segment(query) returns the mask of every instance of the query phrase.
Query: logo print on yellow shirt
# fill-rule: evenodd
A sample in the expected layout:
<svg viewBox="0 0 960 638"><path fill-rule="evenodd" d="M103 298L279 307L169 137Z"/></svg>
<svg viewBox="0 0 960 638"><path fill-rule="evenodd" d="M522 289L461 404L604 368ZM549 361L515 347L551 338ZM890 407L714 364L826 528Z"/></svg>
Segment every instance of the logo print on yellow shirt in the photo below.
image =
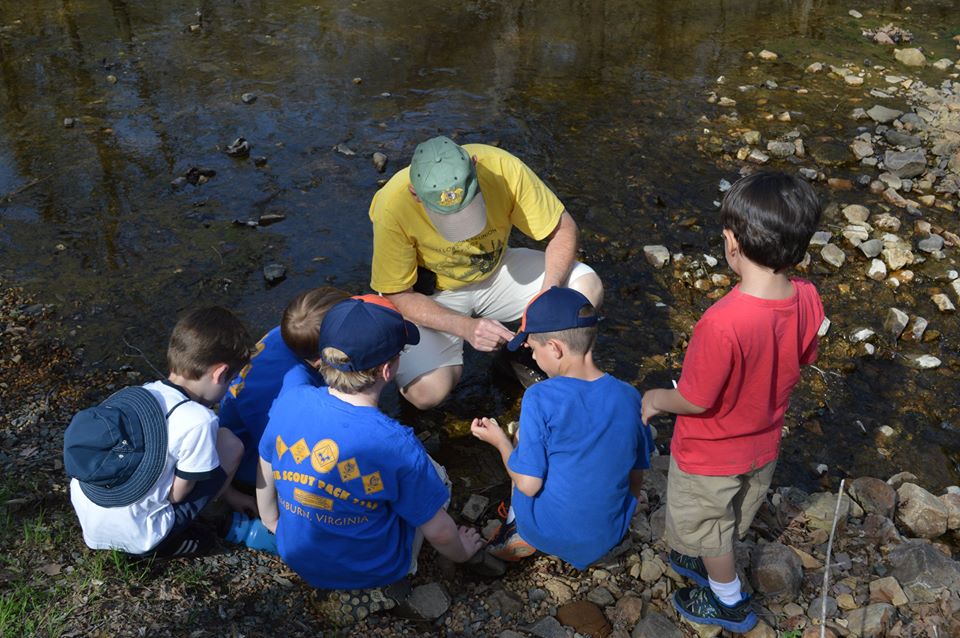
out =
<svg viewBox="0 0 960 638"><path fill-rule="evenodd" d="M300 464L304 459L310 455L310 449L303 438L302 438L289 448L297 464Z"/></svg>
<svg viewBox="0 0 960 638"><path fill-rule="evenodd" d="M360 472L357 464L355 458L351 458L338 464L338 468L341 479L344 482L352 480L360 476Z"/></svg>
<svg viewBox="0 0 960 638"><path fill-rule="evenodd" d="M311 463L313 467L317 472L324 473L330 472L337 463L339 455L339 449L337 443L331 439L324 439L317 443L313 448L311 458Z"/></svg>
<svg viewBox="0 0 960 638"><path fill-rule="evenodd" d="M463 188L457 188L455 189L445 190L440 192L439 197L439 206L454 206L463 201Z"/></svg>
<svg viewBox="0 0 960 638"><path fill-rule="evenodd" d="M365 493L369 495L384 490L379 471L370 474L362 477Z"/></svg>
<svg viewBox="0 0 960 638"><path fill-rule="evenodd" d="M276 446L277 458L278 462L282 458L285 453L289 448L282 439L279 435L276 438Z"/></svg>
<svg viewBox="0 0 960 638"><path fill-rule="evenodd" d="M294 499L298 502L308 507L333 511L333 500L295 487L294 492Z"/></svg>

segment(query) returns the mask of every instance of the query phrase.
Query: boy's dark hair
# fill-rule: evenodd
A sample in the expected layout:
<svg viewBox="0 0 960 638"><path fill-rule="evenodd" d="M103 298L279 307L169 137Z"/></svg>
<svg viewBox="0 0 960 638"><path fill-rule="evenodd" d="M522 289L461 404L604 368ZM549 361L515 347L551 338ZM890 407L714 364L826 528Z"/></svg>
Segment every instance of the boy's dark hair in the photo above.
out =
<svg viewBox="0 0 960 638"><path fill-rule="evenodd" d="M781 172L761 171L738 180L723 198L720 214L723 227L732 231L744 255L752 261L778 272L795 265L803 259L810 240L820 221L822 206L813 188L801 179Z"/></svg>
<svg viewBox="0 0 960 638"><path fill-rule="evenodd" d="M551 339L555 339L565 344L573 354L583 355L588 353L594 345L597 333L597 325L588 326L550 332L538 333L530 333L527 339L533 339L542 345ZM579 309L578 316L579 318L596 316L596 310L594 306L588 303Z"/></svg>
<svg viewBox="0 0 960 638"><path fill-rule="evenodd" d="M283 341L299 358L313 360L319 356L319 333L323 318L331 307L349 297L347 293L331 287L319 287L305 292L294 298L284 310L280 326Z"/></svg>
<svg viewBox="0 0 960 638"><path fill-rule="evenodd" d="M180 318L172 332L167 351L167 359L169 371L191 380L200 379L210 366L222 363L227 364L232 376L250 361L252 339L243 324L228 310L218 306L192 310Z"/></svg>

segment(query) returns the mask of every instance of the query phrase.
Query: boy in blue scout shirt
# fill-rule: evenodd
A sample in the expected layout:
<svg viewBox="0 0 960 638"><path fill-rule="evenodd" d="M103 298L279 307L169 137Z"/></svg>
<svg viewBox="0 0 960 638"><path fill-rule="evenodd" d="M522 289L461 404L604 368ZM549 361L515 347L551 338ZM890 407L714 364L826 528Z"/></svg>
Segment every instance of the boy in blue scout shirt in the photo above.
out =
<svg viewBox="0 0 960 638"><path fill-rule="evenodd" d="M296 379L290 383L305 383L317 386L324 385L322 377L316 370L320 326L325 314L332 306L348 297L346 293L330 287L319 287L298 295L285 308L280 325L269 331L256 345L252 359L231 382L229 389L220 404L219 416L220 424L236 434L244 444L244 455L236 474L236 481L251 486L255 485L259 457L258 446L268 420L269 409L280 392L286 373L295 370Z"/></svg>
<svg viewBox="0 0 960 638"><path fill-rule="evenodd" d="M442 554L457 563L469 560L484 543L476 530L456 526L445 510L450 491L411 428L402 425L379 410L376 404L384 387L395 378L399 355L405 346L419 342L417 326L407 322L390 302L373 294L346 300L333 307L324 318L319 337L320 370L329 387L286 386L272 407L268 424L261 440L257 498L263 523L277 535L279 553L286 563L314 587L328 589L364 589L396 583L416 570L416 556L424 537Z"/></svg>
<svg viewBox="0 0 960 638"><path fill-rule="evenodd" d="M554 287L534 297L525 310L520 330L507 347L513 351L526 344L548 379L530 387L523 396L517 447L492 418L475 418L470 429L476 437L496 447L514 484L511 508L506 522L489 543L487 551L504 560L518 560L539 550L555 555L581 570L604 555L625 536L638 501L643 469L648 468L653 443L649 428L641 422L641 397L635 388L601 371L593 361L592 350L596 334L597 313L586 297L572 289Z"/></svg>

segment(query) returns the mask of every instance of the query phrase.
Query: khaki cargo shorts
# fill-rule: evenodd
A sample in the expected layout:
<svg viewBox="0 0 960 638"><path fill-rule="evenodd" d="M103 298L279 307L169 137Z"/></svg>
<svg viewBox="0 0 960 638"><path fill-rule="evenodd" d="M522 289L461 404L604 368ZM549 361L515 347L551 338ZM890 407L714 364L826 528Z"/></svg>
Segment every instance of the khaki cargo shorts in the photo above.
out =
<svg viewBox="0 0 960 638"><path fill-rule="evenodd" d="M733 551L734 538L743 539L766 496L776 465L776 460L747 473L731 476L708 476L689 474L681 470L671 456L667 482L667 503L665 537L669 546L676 551L689 556L720 556Z"/></svg>

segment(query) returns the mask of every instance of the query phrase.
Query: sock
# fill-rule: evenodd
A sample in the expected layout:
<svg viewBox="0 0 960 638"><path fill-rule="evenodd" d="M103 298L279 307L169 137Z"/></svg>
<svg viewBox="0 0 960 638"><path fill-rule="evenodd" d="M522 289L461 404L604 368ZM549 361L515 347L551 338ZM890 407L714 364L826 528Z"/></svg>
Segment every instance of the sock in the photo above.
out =
<svg viewBox="0 0 960 638"><path fill-rule="evenodd" d="M708 578L709 586L720 602L729 607L734 606L742 600L741 587L741 583L738 576L728 583L722 583L715 581L711 578Z"/></svg>
<svg viewBox="0 0 960 638"><path fill-rule="evenodd" d="M513 506L511 505L508 511L507 517L505 523L505 524L509 524L514 521L515 517L515 512Z"/></svg>

